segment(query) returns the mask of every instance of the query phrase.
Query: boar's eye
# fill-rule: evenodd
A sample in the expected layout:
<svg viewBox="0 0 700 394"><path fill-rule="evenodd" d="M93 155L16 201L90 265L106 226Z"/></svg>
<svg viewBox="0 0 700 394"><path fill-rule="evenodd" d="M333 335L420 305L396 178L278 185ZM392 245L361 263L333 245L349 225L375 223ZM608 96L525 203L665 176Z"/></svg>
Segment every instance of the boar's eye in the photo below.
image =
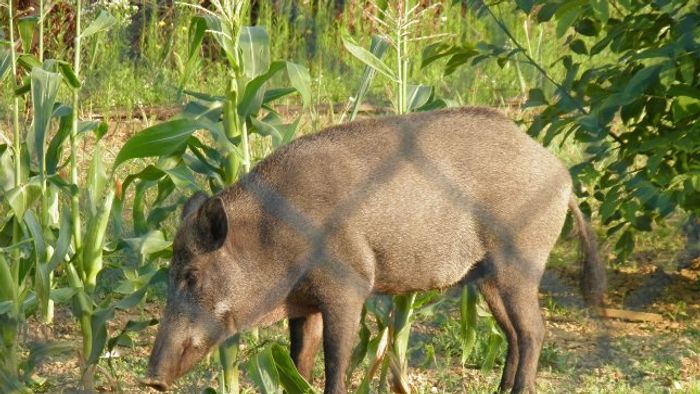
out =
<svg viewBox="0 0 700 394"><path fill-rule="evenodd" d="M190 270L186 272L185 271L184 278L187 288L191 290L195 288L197 284L197 278L196 274L197 273L192 270Z"/></svg>

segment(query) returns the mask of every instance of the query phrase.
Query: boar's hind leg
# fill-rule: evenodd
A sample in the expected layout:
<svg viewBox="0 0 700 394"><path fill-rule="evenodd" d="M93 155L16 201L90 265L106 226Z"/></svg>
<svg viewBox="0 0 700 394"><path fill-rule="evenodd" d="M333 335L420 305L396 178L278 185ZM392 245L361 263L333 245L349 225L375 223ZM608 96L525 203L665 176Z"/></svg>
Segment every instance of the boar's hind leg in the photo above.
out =
<svg viewBox="0 0 700 394"><path fill-rule="evenodd" d="M321 306L323 321L323 342L326 380L324 394L346 394L345 376L359 327L361 311L366 297L352 296L344 294Z"/></svg>
<svg viewBox="0 0 700 394"><path fill-rule="evenodd" d="M495 280L489 279L482 282L478 286L492 313L497 322L506 335L508 344L508 350L505 365L503 370L502 377L499 387L499 392L503 393L507 392L513 388L519 357L517 334L509 318L497 286Z"/></svg>
<svg viewBox="0 0 700 394"><path fill-rule="evenodd" d="M538 286L541 275L529 275L517 270L509 270L502 277L496 279L496 285L509 319L517 337L518 361L512 392L517 393L535 393L535 379L539 357L544 337L544 325L538 301Z"/></svg>
<svg viewBox="0 0 700 394"><path fill-rule="evenodd" d="M321 313L316 313L303 317L289 320L290 338L291 345L290 350L291 356L299 372L308 381L311 383L315 357L320 347L323 331L322 317Z"/></svg>

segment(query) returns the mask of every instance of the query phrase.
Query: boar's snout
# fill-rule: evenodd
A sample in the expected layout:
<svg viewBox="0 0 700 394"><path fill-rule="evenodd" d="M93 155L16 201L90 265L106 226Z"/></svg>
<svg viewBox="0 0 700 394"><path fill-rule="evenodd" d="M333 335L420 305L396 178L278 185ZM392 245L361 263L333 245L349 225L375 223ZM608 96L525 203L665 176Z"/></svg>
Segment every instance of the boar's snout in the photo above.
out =
<svg viewBox="0 0 700 394"><path fill-rule="evenodd" d="M169 386L168 384L156 377L148 377L141 380L141 384L152 388L159 391L163 392L168 390Z"/></svg>

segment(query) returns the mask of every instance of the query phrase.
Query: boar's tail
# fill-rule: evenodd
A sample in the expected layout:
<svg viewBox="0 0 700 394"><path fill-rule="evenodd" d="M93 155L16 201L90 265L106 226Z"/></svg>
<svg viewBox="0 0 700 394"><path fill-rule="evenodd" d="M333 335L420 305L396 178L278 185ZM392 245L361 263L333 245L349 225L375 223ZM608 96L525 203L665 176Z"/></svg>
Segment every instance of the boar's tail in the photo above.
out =
<svg viewBox="0 0 700 394"><path fill-rule="evenodd" d="M586 304L590 307L602 307L604 294L606 289L606 279L605 270L599 255L596 237L589 223L584 216L579 207L573 193L568 204L575 222L575 227L579 235L581 248L583 256L582 268L580 282L581 290Z"/></svg>

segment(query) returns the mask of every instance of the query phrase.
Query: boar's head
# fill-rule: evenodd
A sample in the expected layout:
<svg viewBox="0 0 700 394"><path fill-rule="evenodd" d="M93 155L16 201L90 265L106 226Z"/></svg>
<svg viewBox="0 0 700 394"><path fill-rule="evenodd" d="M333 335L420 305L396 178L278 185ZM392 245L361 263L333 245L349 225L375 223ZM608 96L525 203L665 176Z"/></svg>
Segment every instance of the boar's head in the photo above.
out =
<svg viewBox="0 0 700 394"><path fill-rule="evenodd" d="M227 296L232 286L236 268L231 262L230 252L226 246L229 229L223 202L219 197L209 198L201 192L191 198L185 205L182 216L182 222L174 240L166 307L162 316L154 347L149 360L147 376L142 383L161 391L167 390L174 380L187 372L217 344L237 331Z"/></svg>

